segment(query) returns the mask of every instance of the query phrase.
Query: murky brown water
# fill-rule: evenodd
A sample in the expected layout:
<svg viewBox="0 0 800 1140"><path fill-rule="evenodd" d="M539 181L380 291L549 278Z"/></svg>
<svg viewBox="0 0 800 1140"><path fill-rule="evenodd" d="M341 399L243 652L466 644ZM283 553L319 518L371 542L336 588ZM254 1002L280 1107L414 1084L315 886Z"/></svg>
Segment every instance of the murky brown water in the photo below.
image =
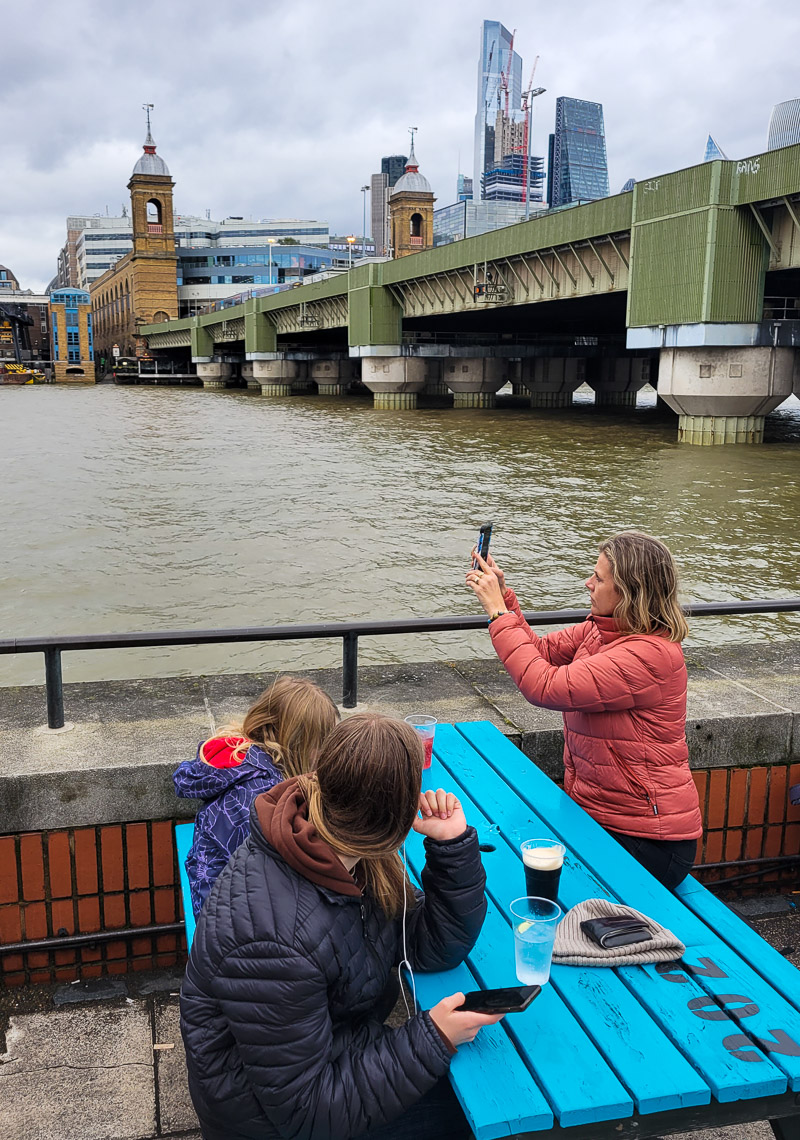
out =
<svg viewBox="0 0 800 1140"><path fill-rule="evenodd" d="M682 564L685 599L703 600L800 595L800 402L793 399L767 419L767 443L760 447L695 448L676 445L675 422L658 418L650 388L635 413L597 413L586 396L571 410L544 413L516 407L487 412L441 408L398 413L376 412L366 398L341 401L314 397L272 401L249 392L103 386L84 390L47 387L0 389L0 531L2 535L1 636L238 626L478 612L462 581L476 527L486 518L495 519L494 551L526 608L582 606L598 539L625 526L651 531L668 541ZM339 664L340 642L298 643L69 654L64 659L66 680ZM466 657L491 652L485 633L363 639L361 662ZM800 615L694 620L693 643L800 636ZM0 684L40 681L41 657L0 657Z"/></svg>

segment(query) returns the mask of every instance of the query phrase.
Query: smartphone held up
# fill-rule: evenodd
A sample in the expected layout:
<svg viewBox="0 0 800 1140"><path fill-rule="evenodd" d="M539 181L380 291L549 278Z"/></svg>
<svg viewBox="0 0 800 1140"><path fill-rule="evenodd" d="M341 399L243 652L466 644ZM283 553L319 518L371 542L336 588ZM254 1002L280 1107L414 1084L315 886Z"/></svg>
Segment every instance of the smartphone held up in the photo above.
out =
<svg viewBox="0 0 800 1140"><path fill-rule="evenodd" d="M484 524L480 527L476 548L479 555L485 560L488 555L493 526L491 521ZM478 569L478 564L477 559L473 559L472 569Z"/></svg>
<svg viewBox="0 0 800 1140"><path fill-rule="evenodd" d="M461 1006L456 1007L458 1011L467 1011L491 1015L525 1011L541 991L541 985L522 985L503 988L472 991L465 994L465 999Z"/></svg>

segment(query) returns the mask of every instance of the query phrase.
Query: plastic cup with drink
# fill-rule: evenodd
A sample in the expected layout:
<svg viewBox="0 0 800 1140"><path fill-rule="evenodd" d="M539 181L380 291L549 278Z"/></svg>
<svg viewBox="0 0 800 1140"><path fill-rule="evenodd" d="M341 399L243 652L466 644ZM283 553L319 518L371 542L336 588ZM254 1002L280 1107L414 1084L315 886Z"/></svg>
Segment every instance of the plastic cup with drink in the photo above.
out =
<svg viewBox="0 0 800 1140"><path fill-rule="evenodd" d="M552 838L526 840L520 847L523 860L525 876L525 890L527 896L549 899L553 903L557 902L561 871L565 852L565 846Z"/></svg>
<svg viewBox="0 0 800 1140"><path fill-rule="evenodd" d="M433 745L437 719L432 716L420 714L405 716L404 721L412 726L419 734L423 743L425 755L423 769L431 767Z"/></svg>
<svg viewBox="0 0 800 1140"><path fill-rule="evenodd" d="M522 985L544 985L549 979L553 946L557 927L563 912L557 904L548 899L533 897L521 897L511 903L510 908L515 946L516 977Z"/></svg>

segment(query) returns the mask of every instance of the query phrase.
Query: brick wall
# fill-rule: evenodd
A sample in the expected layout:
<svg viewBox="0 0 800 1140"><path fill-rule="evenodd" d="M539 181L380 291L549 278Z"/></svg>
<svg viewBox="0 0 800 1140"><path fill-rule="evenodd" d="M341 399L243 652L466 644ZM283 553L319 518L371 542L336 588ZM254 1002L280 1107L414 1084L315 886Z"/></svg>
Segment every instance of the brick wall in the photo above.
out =
<svg viewBox="0 0 800 1140"><path fill-rule="evenodd" d="M182 913L173 824L167 821L122 824L0 837L0 943L6 944L55 936L181 921ZM4 985L56 982L171 966L186 957L185 936L167 934L120 940L50 952L4 955L0 961L0 976Z"/></svg>
<svg viewBox="0 0 800 1140"><path fill-rule="evenodd" d="M0 944L181 921L183 915L172 821L119 824L0 837ZM712 882L751 868L702 870L702 864L800 853L800 808L789 805L788 787L800 781L800 764L750 768L694 770L706 827L697 872L702 882ZM62 950L0 956L0 986L57 982L172 966L185 961L186 947L183 933L129 938ZM796 866L739 885L736 891L750 893L797 884L799 871Z"/></svg>

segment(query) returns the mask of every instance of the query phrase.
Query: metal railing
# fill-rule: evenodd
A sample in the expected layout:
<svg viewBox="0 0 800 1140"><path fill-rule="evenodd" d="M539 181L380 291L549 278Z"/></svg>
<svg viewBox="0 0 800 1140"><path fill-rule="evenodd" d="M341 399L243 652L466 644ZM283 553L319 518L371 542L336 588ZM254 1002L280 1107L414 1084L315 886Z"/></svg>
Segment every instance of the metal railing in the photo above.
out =
<svg viewBox="0 0 800 1140"><path fill-rule="evenodd" d="M443 616L436 618L421 618L230 629L167 631L160 633L127 633L24 638L0 640L0 655L24 653L43 653L45 663L45 681L48 728L61 729L65 724L62 667L62 652L108 649L158 648L188 645L303 640L342 639L343 671L342 705L346 708L356 707L358 688L358 637L421 633L466 631L486 628L486 616ZM687 615L697 617L789 612L800 612L800 598L791 599L698 603L684 608ZM584 620L589 612L586 608L527 612L524 619L532 626L557 625Z"/></svg>

